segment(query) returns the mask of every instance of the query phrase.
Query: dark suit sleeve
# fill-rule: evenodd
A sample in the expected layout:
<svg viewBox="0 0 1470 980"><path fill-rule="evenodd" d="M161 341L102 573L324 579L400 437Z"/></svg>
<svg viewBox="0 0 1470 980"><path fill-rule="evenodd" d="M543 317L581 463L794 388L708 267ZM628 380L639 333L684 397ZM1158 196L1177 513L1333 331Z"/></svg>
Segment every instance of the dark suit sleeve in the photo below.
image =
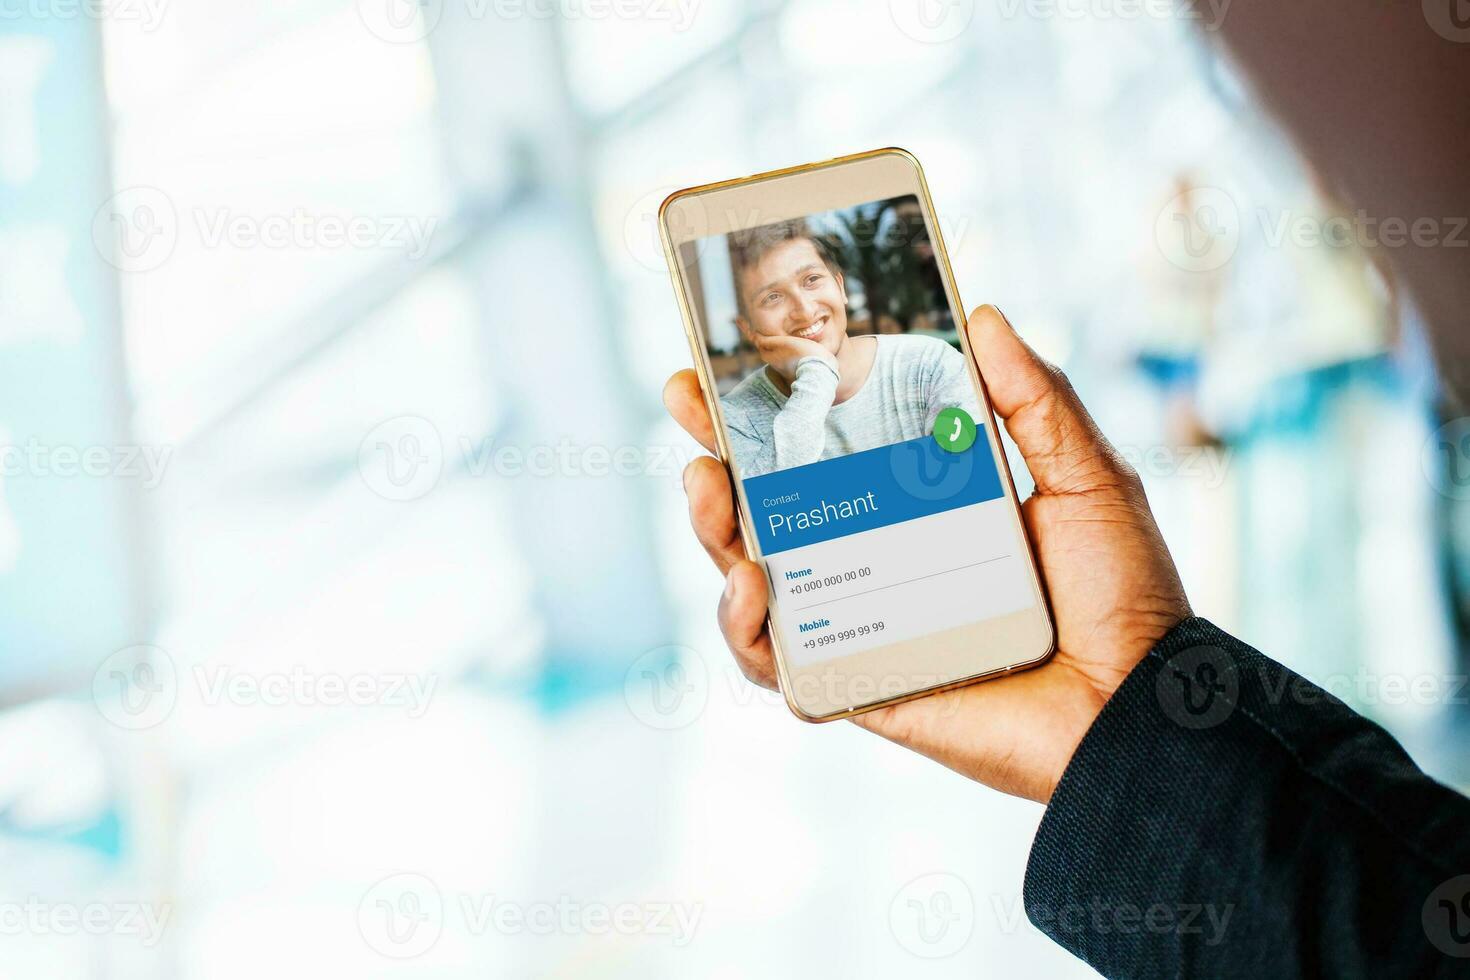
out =
<svg viewBox="0 0 1470 980"><path fill-rule="evenodd" d="M1107 977L1470 977L1470 800L1423 775L1389 734L1316 686L1200 619L1191 619L1172 630L1119 687L1084 738L1048 806L1031 851L1023 895L1028 916L1037 927ZM1441 698L1457 693L1435 677Z"/></svg>

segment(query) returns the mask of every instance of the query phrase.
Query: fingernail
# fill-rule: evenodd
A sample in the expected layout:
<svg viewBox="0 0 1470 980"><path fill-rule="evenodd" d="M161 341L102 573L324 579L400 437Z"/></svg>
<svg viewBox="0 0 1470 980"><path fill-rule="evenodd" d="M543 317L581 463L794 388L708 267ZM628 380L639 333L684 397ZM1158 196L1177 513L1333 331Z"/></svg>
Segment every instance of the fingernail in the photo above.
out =
<svg viewBox="0 0 1470 980"><path fill-rule="evenodd" d="M724 592L724 596L728 600L733 598L736 590L735 581L735 577L733 569L727 575Z"/></svg>
<svg viewBox="0 0 1470 980"><path fill-rule="evenodd" d="M1013 333L1015 333L1015 329L1004 312L997 306L991 303L991 308L998 314L1009 330Z"/></svg>
<svg viewBox="0 0 1470 980"><path fill-rule="evenodd" d="M691 476L691 466L686 466L682 474L682 485L688 495L689 487Z"/></svg>

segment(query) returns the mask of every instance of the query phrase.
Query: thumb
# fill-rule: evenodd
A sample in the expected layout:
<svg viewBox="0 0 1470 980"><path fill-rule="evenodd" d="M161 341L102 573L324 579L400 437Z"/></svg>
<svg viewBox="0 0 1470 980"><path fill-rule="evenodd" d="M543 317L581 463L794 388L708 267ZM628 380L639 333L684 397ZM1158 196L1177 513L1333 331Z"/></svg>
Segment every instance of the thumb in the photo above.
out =
<svg viewBox="0 0 1470 980"><path fill-rule="evenodd" d="M1103 436L1061 370L1038 356L1017 334L1002 313L993 304L978 307L969 318L966 329L971 350L993 406L1023 456L1040 494L1082 493L1116 486L1132 477L1130 469Z"/></svg>

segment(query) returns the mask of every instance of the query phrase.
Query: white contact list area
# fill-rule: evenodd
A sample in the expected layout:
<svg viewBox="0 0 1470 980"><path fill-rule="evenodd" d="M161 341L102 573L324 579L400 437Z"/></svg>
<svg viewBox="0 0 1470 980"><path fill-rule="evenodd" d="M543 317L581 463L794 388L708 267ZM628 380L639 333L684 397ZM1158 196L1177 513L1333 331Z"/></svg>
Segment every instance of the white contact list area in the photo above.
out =
<svg viewBox="0 0 1470 980"><path fill-rule="evenodd" d="M784 649L791 665L805 666L1015 612L1035 603L1006 498L1002 498L779 553L767 558Z"/></svg>

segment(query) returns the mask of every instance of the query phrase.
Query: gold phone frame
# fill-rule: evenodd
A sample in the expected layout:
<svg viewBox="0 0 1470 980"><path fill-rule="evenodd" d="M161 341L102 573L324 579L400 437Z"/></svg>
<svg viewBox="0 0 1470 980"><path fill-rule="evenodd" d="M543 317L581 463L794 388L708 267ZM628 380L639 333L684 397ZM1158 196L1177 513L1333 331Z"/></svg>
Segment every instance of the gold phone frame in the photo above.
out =
<svg viewBox="0 0 1470 980"><path fill-rule="evenodd" d="M791 712L804 721L818 723L845 718L1016 672L1044 663L1055 650L1055 623L1048 598L1025 529L1011 471L1000 441L994 411L963 326L957 331L974 386L988 418L987 438L1003 482L1011 518L1036 599L1034 606L939 633L911 638L794 669L782 648L775 589L755 535L741 480L735 472L702 325L694 310L679 251L680 246L728 231L723 226L677 235L670 229L670 215L681 203L723 192L742 193L756 185L832 171L830 178L851 178L843 193L834 191L821 205L839 198L847 203L806 208L789 199L785 210L761 215L756 225L899 196L894 189L917 196L942 275L946 296L958 326L966 320L922 166L912 153L893 146L674 191L663 201L658 212L659 232L705 402L713 424L717 453L731 482L745 554L764 566L770 598L766 627L770 635L781 690ZM969 652L955 648L929 660L938 670L920 671L910 677L935 677L935 683L856 704L838 699L804 707L796 698L798 684L819 682L818 674L840 681L844 677L868 677L862 666L851 663L861 657L876 667L881 659L925 656L940 637L948 637L949 645L975 638L980 631L1020 648L1037 647L1040 651L998 664L987 663L975 671L946 678L946 660L963 662ZM895 158L912 171L912 186L899 179L885 190L877 190L878 161ZM874 173L858 173L865 165ZM885 672L884 678L904 676Z"/></svg>

